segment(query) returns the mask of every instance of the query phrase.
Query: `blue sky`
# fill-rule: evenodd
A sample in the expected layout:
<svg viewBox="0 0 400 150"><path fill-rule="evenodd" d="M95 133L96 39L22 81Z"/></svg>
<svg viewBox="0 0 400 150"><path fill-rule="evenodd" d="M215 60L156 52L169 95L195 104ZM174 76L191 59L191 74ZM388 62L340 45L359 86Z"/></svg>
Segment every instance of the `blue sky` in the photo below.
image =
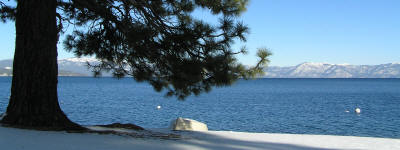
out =
<svg viewBox="0 0 400 150"><path fill-rule="evenodd" d="M304 62L316 62L360 64L380 64L394 62L400 62L400 0L251 0L247 11L241 16L241 20L251 28L251 32L246 43L239 43L235 44L234 48L238 48L245 44L249 49L249 54L237 57L242 63L251 65L256 62L255 52L257 47L268 47L273 53L270 65L277 66L286 66L295 65ZM6 24L0 24L0 59L8 59L13 57L15 33L14 25L11 22ZM62 46L59 44L59 58L64 58L73 57L73 54L64 51ZM198 11L194 14L199 18L206 19L212 22L216 19L210 19L211 16L207 13Z"/></svg>

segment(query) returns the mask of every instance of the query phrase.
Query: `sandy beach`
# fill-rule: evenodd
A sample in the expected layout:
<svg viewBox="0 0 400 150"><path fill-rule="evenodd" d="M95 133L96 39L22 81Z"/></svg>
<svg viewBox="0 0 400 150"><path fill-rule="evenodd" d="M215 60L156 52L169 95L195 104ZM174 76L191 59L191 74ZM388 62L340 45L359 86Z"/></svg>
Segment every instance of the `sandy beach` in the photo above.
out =
<svg viewBox="0 0 400 150"><path fill-rule="evenodd" d="M221 131L189 132L179 132L183 139L168 139L170 140L155 138L137 138L114 135L104 135L89 133L72 133L49 131L37 131L4 127L0 127L0 141L1 149L8 150L85 150L164 150L332 150L336 149L353 150L396 150L400 149L400 139L379 138L367 137L342 136L320 135L284 134L256 133ZM168 133L172 133L164 129L154 130L155 131Z"/></svg>

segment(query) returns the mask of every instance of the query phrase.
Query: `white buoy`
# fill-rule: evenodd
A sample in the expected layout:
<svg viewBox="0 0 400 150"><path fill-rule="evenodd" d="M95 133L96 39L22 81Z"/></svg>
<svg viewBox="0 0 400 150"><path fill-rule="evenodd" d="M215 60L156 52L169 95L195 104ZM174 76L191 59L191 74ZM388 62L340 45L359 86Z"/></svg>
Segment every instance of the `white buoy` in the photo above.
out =
<svg viewBox="0 0 400 150"><path fill-rule="evenodd" d="M348 110L344 111L347 113L350 111Z"/></svg>
<svg viewBox="0 0 400 150"><path fill-rule="evenodd" d="M161 108L160 104L158 107L157 105L157 109L161 109Z"/></svg>
<svg viewBox="0 0 400 150"><path fill-rule="evenodd" d="M356 108L355 111L358 115L359 114L361 113L361 109L360 108Z"/></svg>

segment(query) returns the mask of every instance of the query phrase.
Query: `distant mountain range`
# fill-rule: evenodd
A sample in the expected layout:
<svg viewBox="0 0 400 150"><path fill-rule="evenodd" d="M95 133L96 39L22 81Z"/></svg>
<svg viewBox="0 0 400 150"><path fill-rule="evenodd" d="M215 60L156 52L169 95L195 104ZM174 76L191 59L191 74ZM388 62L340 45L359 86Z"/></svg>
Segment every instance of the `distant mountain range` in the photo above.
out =
<svg viewBox="0 0 400 150"><path fill-rule="evenodd" d="M92 72L88 69L86 61L87 62L94 63L98 63L97 59L91 58L69 58L65 59L62 59L58 60L59 74L59 76L91 76ZM9 59L5 60L0 60L0 76L11 76L12 74L12 65L13 61L12 59Z"/></svg>
<svg viewBox="0 0 400 150"><path fill-rule="evenodd" d="M269 78L400 78L400 63L392 63L376 65L357 65L341 64L313 63L307 62L295 66L283 67L279 67L271 66L266 69L266 73L264 77Z"/></svg>
<svg viewBox="0 0 400 150"><path fill-rule="evenodd" d="M400 63L392 63L376 65L358 65L340 64L318 63L313 63L307 62L294 66L284 67L272 66L268 67L265 71L266 71L265 78L400 78ZM96 59L92 58L69 58L58 60L59 70L59 76L92 76L92 72L88 70L87 63L88 62L92 64L99 63ZM10 76L12 73L12 60L11 59L7 60L0 60L0 76ZM110 76L110 74L104 74L104 76Z"/></svg>
<svg viewBox="0 0 400 150"><path fill-rule="evenodd" d="M12 73L12 60L10 59L6 59L8 60L0 60L0 76L10 76Z"/></svg>

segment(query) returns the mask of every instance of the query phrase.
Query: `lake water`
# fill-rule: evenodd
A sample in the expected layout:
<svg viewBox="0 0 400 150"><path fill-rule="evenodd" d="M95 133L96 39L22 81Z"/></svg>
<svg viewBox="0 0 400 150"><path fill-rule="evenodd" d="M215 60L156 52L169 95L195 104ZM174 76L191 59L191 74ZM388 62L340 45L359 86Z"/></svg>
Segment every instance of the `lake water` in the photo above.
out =
<svg viewBox="0 0 400 150"><path fill-rule="evenodd" d="M133 79L129 78L118 80L111 78L67 77L59 77L59 100L63 110L71 120L84 125L105 124L117 122L137 124L146 128L165 128L169 126L171 120L178 117L191 118L206 123L210 130L220 130L254 132L279 133L312 134L344 135L400 138L400 79L274 79L240 80L231 87L215 88L209 93L203 94L197 97L189 97L184 101L180 101L175 98L166 98L163 93L154 92L153 88L145 83L136 83ZM11 77L0 77L0 113L5 112L10 93ZM361 115L354 113L354 108L361 108ZM156 108L161 105L161 109Z"/></svg>

